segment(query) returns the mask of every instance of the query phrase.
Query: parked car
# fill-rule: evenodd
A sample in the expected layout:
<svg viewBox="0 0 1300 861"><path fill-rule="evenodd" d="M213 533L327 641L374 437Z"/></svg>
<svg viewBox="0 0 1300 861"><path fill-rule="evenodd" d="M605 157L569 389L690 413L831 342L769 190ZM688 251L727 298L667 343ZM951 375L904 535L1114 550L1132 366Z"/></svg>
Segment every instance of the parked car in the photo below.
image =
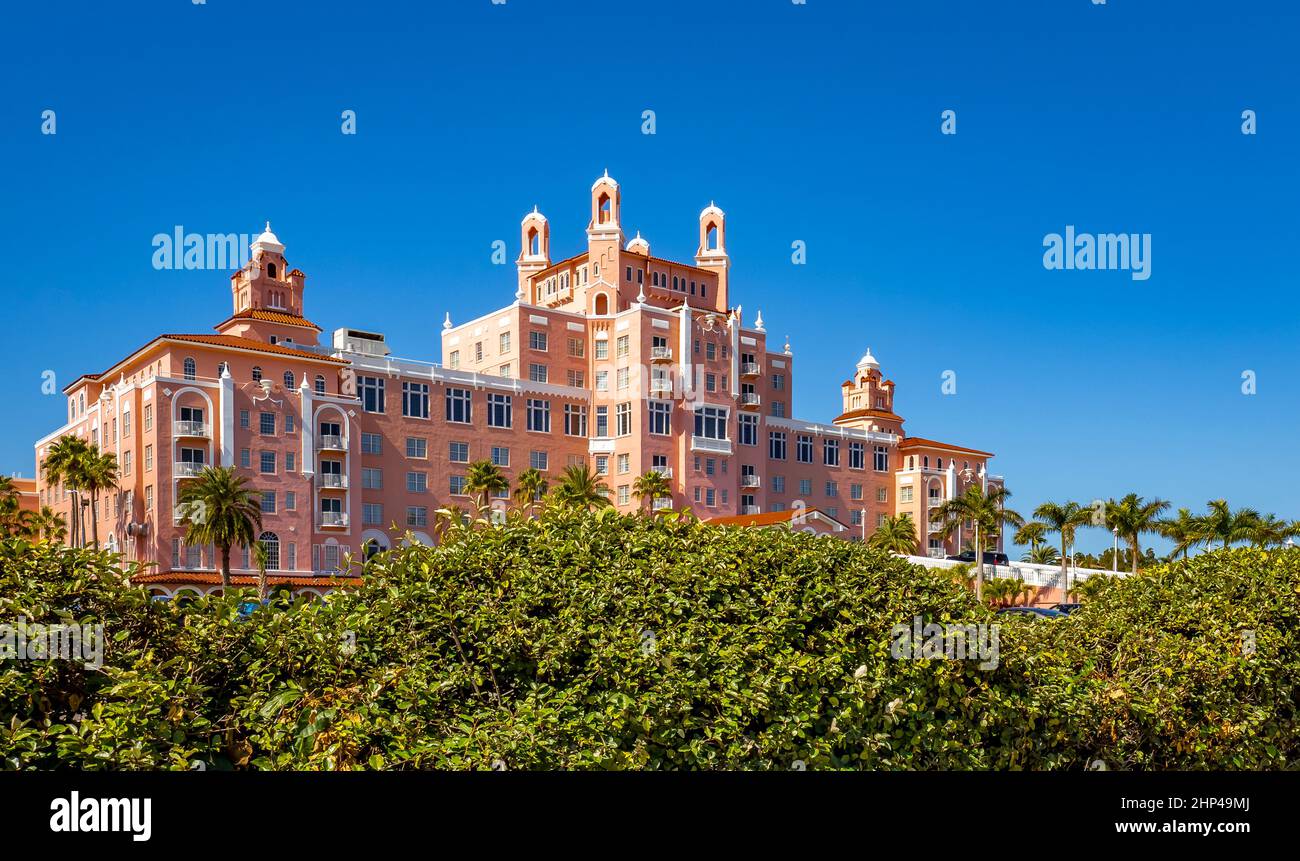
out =
<svg viewBox="0 0 1300 861"><path fill-rule="evenodd" d="M1082 605L1079 603L1059 603L1054 606L1054 608L1064 614L1068 615L1079 609Z"/></svg>
<svg viewBox="0 0 1300 861"><path fill-rule="evenodd" d="M1006 553L985 551L983 555L985 564L998 565L1008 565L1010 561ZM956 561L975 564L975 555L974 551L966 551L960 554L947 556L946 559L950 561Z"/></svg>
<svg viewBox="0 0 1300 861"><path fill-rule="evenodd" d="M1054 608L1040 607L1013 606L999 609L996 615L1014 615L1027 617L1032 619L1049 618L1064 618L1067 614Z"/></svg>

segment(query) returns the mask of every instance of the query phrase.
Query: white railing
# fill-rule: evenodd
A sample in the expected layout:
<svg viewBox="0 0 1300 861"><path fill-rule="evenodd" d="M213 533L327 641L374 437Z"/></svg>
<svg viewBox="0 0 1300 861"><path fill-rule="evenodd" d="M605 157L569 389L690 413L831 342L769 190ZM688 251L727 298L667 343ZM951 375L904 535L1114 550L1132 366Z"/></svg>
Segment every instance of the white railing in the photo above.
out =
<svg viewBox="0 0 1300 861"><path fill-rule="evenodd" d="M343 474L327 473L320 473L319 478L320 486L324 488L341 489L346 489L348 486L348 476Z"/></svg>
<svg viewBox="0 0 1300 861"><path fill-rule="evenodd" d="M740 506L740 515L756 515L761 513L761 507L754 505L749 506Z"/></svg>
<svg viewBox="0 0 1300 861"><path fill-rule="evenodd" d="M1045 588L1058 588L1062 586L1060 566L1035 563L1013 561L1006 565L984 564L985 578L998 579L1019 579L1030 585ZM907 556L908 560L923 567L943 569L952 568L962 564L970 565L973 574L977 567L975 563L962 563L955 560L925 556ZM1095 575L1115 576L1115 572L1097 569L1084 569L1067 566L1067 570L1071 589L1077 584ZM1120 571L1117 576L1126 577L1126 572Z"/></svg>
<svg viewBox="0 0 1300 861"><path fill-rule="evenodd" d="M672 498L664 497L655 498L652 503L652 510L656 511L665 510L672 510Z"/></svg>
<svg viewBox="0 0 1300 861"><path fill-rule="evenodd" d="M615 442L613 438L605 437L593 437L589 439L589 454L610 454L614 453L615 447Z"/></svg>
<svg viewBox="0 0 1300 861"><path fill-rule="evenodd" d="M740 405L743 407L749 406L756 407L760 405L761 401L761 396L756 393L742 393L739 399Z"/></svg>
<svg viewBox="0 0 1300 861"><path fill-rule="evenodd" d="M673 476L673 468L670 466L653 466L650 471L658 474L667 479L671 479Z"/></svg>
<svg viewBox="0 0 1300 861"><path fill-rule="evenodd" d="M320 526L325 527L346 527L348 524L348 517L346 513L340 512L322 512L320 515Z"/></svg>
<svg viewBox="0 0 1300 861"><path fill-rule="evenodd" d="M199 475L207 464L200 462L193 462L181 461L173 463L173 473L175 477L194 477Z"/></svg>
<svg viewBox="0 0 1300 861"><path fill-rule="evenodd" d="M346 437L340 435L326 434L318 437L317 446L320 449L337 450L347 450L347 442Z"/></svg>
<svg viewBox="0 0 1300 861"><path fill-rule="evenodd" d="M673 385L671 379L661 378L652 378L649 383L650 393L671 393L673 389Z"/></svg>
<svg viewBox="0 0 1300 861"><path fill-rule="evenodd" d="M740 477L740 487L745 488L756 488L761 487L761 476L754 474L745 474Z"/></svg>
<svg viewBox="0 0 1300 861"><path fill-rule="evenodd" d="M753 362L741 363L740 370L742 376L758 376L761 372L759 364Z"/></svg>
<svg viewBox="0 0 1300 861"><path fill-rule="evenodd" d="M210 435L209 427L206 423L199 421L178 421L174 423L173 432L176 437L189 437L208 438Z"/></svg>
<svg viewBox="0 0 1300 861"><path fill-rule="evenodd" d="M659 346L651 348L651 356L652 360L671 360L673 355L671 347Z"/></svg>
<svg viewBox="0 0 1300 861"><path fill-rule="evenodd" d="M691 445L692 451L700 451L718 453L730 455L732 452L732 442L728 439L717 439L692 435Z"/></svg>

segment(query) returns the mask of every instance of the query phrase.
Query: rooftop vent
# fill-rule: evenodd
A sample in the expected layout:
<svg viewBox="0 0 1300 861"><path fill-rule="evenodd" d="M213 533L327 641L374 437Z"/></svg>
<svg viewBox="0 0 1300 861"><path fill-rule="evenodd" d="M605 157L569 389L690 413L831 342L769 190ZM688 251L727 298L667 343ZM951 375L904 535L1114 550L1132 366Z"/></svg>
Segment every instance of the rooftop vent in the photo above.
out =
<svg viewBox="0 0 1300 861"><path fill-rule="evenodd" d="M388 356L391 352L386 344L384 335L350 328L341 328L335 330L333 334L333 345L335 350L373 356Z"/></svg>

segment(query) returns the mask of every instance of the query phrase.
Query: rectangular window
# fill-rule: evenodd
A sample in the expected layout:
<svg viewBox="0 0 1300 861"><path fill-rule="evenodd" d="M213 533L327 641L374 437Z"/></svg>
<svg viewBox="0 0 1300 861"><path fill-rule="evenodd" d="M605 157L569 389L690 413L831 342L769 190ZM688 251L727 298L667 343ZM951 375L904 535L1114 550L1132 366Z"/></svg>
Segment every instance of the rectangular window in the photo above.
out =
<svg viewBox="0 0 1300 861"><path fill-rule="evenodd" d="M596 391L602 392L608 390L608 370L596 370L595 387Z"/></svg>
<svg viewBox="0 0 1300 861"><path fill-rule="evenodd" d="M782 475L776 475L772 477L772 492L779 494L785 492L785 477Z"/></svg>
<svg viewBox="0 0 1300 861"><path fill-rule="evenodd" d="M250 411L245 409L240 411L239 422L240 429L250 429Z"/></svg>
<svg viewBox="0 0 1300 861"><path fill-rule="evenodd" d="M608 339L599 339L595 341L595 360L607 360L608 356Z"/></svg>
<svg viewBox="0 0 1300 861"><path fill-rule="evenodd" d="M838 495L838 483L834 481L825 481L825 495L828 497L834 497Z"/></svg>
<svg viewBox="0 0 1300 861"><path fill-rule="evenodd" d="M424 419L429 419L429 384L404 382L402 386L402 416Z"/></svg>
<svg viewBox="0 0 1300 861"><path fill-rule="evenodd" d="M911 503L914 499L914 488L911 486L905 486L900 488L899 495L899 503Z"/></svg>
<svg viewBox="0 0 1300 861"><path fill-rule="evenodd" d="M407 508L407 526L414 527L426 527L428 524L428 509L424 506L411 506Z"/></svg>
<svg viewBox="0 0 1300 861"><path fill-rule="evenodd" d="M784 460L787 458L787 440L785 432L769 431L769 459Z"/></svg>
<svg viewBox="0 0 1300 861"><path fill-rule="evenodd" d="M286 452L285 463L286 472L295 472L296 464L295 452L290 451Z"/></svg>
<svg viewBox="0 0 1300 861"><path fill-rule="evenodd" d="M572 436L587 437L587 408L581 405L565 404L564 410L565 434Z"/></svg>
<svg viewBox="0 0 1300 861"><path fill-rule="evenodd" d="M378 455L382 453L382 436L377 433L373 433L363 432L361 436L361 454Z"/></svg>
<svg viewBox="0 0 1300 861"><path fill-rule="evenodd" d="M465 476L455 475L449 476L449 491L451 495L465 495L466 481Z"/></svg>
<svg viewBox="0 0 1300 861"><path fill-rule="evenodd" d="M241 450L240 455L240 465L244 468L251 468L251 454L249 449L246 448Z"/></svg>
<svg viewBox="0 0 1300 861"><path fill-rule="evenodd" d="M631 434L631 402L625 402L616 405L616 436L626 436Z"/></svg>
<svg viewBox="0 0 1300 861"><path fill-rule="evenodd" d="M294 433L296 428L294 415L290 413L285 415L285 433Z"/></svg>
<svg viewBox="0 0 1300 861"><path fill-rule="evenodd" d="M458 369L460 366L460 354L458 350L449 352L449 359L448 364L451 369Z"/></svg>
<svg viewBox="0 0 1300 861"><path fill-rule="evenodd" d="M146 445L144 449L144 468L146 472L152 470L153 466L153 445Z"/></svg>
<svg viewBox="0 0 1300 861"><path fill-rule="evenodd" d="M263 513L275 513L276 509L276 493L273 491L263 491L261 494L261 501L260 508Z"/></svg>
<svg viewBox="0 0 1300 861"><path fill-rule="evenodd" d="M671 431L671 425L672 403L663 401L649 401L649 433L657 435L669 435Z"/></svg>
<svg viewBox="0 0 1300 861"><path fill-rule="evenodd" d="M362 469L362 485L363 489L383 489L383 471L379 468L371 468L367 467Z"/></svg>
<svg viewBox="0 0 1300 861"><path fill-rule="evenodd" d="M863 500L863 486L858 483L850 483L850 499L855 500Z"/></svg>
<svg viewBox="0 0 1300 861"><path fill-rule="evenodd" d="M572 387L581 388L585 385L585 374L583 370L568 369L567 376L568 385Z"/></svg>
<svg viewBox="0 0 1300 861"><path fill-rule="evenodd" d="M296 510L296 493L292 491L285 491L285 510Z"/></svg>
<svg viewBox="0 0 1300 861"><path fill-rule="evenodd" d="M888 448L884 446L874 446L874 470L882 472L887 472L889 468Z"/></svg>
<svg viewBox="0 0 1300 861"><path fill-rule="evenodd" d="M781 401L773 401L771 407L771 414L773 417L784 418L786 414L785 406L785 402Z"/></svg>
<svg viewBox="0 0 1300 861"><path fill-rule="evenodd" d="M630 472L630 455L625 453L621 454L618 454L616 458L616 468L618 474L626 474Z"/></svg>
<svg viewBox="0 0 1300 861"><path fill-rule="evenodd" d="M146 510L151 511L153 507L153 486L150 485L145 487L145 493L144 497Z"/></svg>
<svg viewBox="0 0 1300 861"><path fill-rule="evenodd" d="M369 526L379 526L383 524L383 506L379 503L363 503L363 524Z"/></svg>
<svg viewBox="0 0 1300 861"><path fill-rule="evenodd" d="M499 355L507 355L511 349L511 332L504 332L499 334Z"/></svg>
<svg viewBox="0 0 1300 861"><path fill-rule="evenodd" d="M412 493L423 493L427 492L427 473L423 472L408 472L406 478L407 492Z"/></svg>
<svg viewBox="0 0 1300 861"><path fill-rule="evenodd" d="M147 432L152 430L152 424L153 410L152 405L145 405L143 409L143 420L144 430Z"/></svg>
<svg viewBox="0 0 1300 861"><path fill-rule="evenodd" d="M423 459L427 458L427 446L428 442L426 438L410 437L405 439L406 455L409 458Z"/></svg>
<svg viewBox="0 0 1300 861"><path fill-rule="evenodd" d="M568 338L568 356L575 357L581 358L585 356L585 340L577 338Z"/></svg>
<svg viewBox="0 0 1300 861"><path fill-rule="evenodd" d="M385 412L385 380L379 377L359 376L357 380L358 392L364 411L381 414Z"/></svg>
<svg viewBox="0 0 1300 861"><path fill-rule="evenodd" d="M727 425L728 411L723 408L708 406L696 407L695 414L695 436L710 439L724 440L729 438Z"/></svg>
<svg viewBox="0 0 1300 861"><path fill-rule="evenodd" d="M547 351L547 333L543 331L531 330L529 337L529 343L530 349L538 351Z"/></svg>
<svg viewBox="0 0 1300 861"><path fill-rule="evenodd" d="M548 470L549 458L548 451L530 451L530 467L542 471Z"/></svg>
<svg viewBox="0 0 1300 861"><path fill-rule="evenodd" d="M483 341L475 342L475 363L482 363L484 356Z"/></svg>
<svg viewBox="0 0 1300 861"><path fill-rule="evenodd" d="M811 495L811 488L812 484L811 479L800 479L799 484L799 491L800 495L806 497Z"/></svg>
<svg viewBox="0 0 1300 861"><path fill-rule="evenodd" d="M259 413L259 433L263 435L274 435L276 431L276 423L274 413L266 412Z"/></svg>
<svg viewBox="0 0 1300 861"><path fill-rule="evenodd" d="M598 475L608 475L608 461L609 459L607 455L597 455L595 459L596 473Z"/></svg>
<svg viewBox="0 0 1300 861"><path fill-rule="evenodd" d="M472 419L472 403L470 390L455 388L448 388L445 393L446 422L470 423Z"/></svg>
<svg viewBox="0 0 1300 861"><path fill-rule="evenodd" d="M712 361L716 359L716 344L712 342L707 342L705 345L705 355L706 361Z"/></svg>
<svg viewBox="0 0 1300 861"><path fill-rule="evenodd" d="M751 446L756 446L758 437L758 417L753 415L741 415L739 418L739 444Z"/></svg>
<svg viewBox="0 0 1300 861"><path fill-rule="evenodd" d="M630 350L630 340L628 335L619 335L616 340L616 358L625 358L629 356Z"/></svg>
<svg viewBox="0 0 1300 861"><path fill-rule="evenodd" d="M548 369L546 365L537 363L530 363L529 370L529 377L530 381L544 383L548 381Z"/></svg>
<svg viewBox="0 0 1300 861"><path fill-rule="evenodd" d="M617 500L619 505L627 505L630 501L630 485L619 485L617 492Z"/></svg>
<svg viewBox="0 0 1300 861"><path fill-rule="evenodd" d="M834 467L838 467L840 463L840 454L839 441L835 439L823 439L823 465Z"/></svg>
<svg viewBox="0 0 1300 861"><path fill-rule="evenodd" d="M543 399L535 399L529 398L527 402L527 430L536 432L549 433L551 429L550 401Z"/></svg>
<svg viewBox="0 0 1300 861"><path fill-rule="evenodd" d="M508 467L510 463L510 451L508 447L493 446L491 450L491 462L498 467Z"/></svg>
<svg viewBox="0 0 1300 861"><path fill-rule="evenodd" d="M771 376L772 389L778 391L783 391L785 388L785 375L778 373Z"/></svg>
<svg viewBox="0 0 1300 861"><path fill-rule="evenodd" d="M630 369L626 367L621 367L616 370L616 389L622 391L629 389L630 373Z"/></svg>
<svg viewBox="0 0 1300 861"><path fill-rule="evenodd" d="M489 427L508 428L512 427L512 396L492 393L487 396L488 408L488 419L487 423Z"/></svg>
<svg viewBox="0 0 1300 861"><path fill-rule="evenodd" d="M877 489L876 499L880 503L886 503L888 500L888 491L886 487L881 487Z"/></svg>
<svg viewBox="0 0 1300 861"><path fill-rule="evenodd" d="M260 472L264 474L272 474L276 472L276 453L273 451L262 451L260 454Z"/></svg>
<svg viewBox="0 0 1300 861"><path fill-rule="evenodd" d="M849 442L849 461L848 465L850 469L856 469L860 470L865 469L865 445L860 442Z"/></svg>
<svg viewBox="0 0 1300 861"><path fill-rule="evenodd" d="M796 437L796 461L803 463L813 463L813 441L811 435L799 434Z"/></svg>

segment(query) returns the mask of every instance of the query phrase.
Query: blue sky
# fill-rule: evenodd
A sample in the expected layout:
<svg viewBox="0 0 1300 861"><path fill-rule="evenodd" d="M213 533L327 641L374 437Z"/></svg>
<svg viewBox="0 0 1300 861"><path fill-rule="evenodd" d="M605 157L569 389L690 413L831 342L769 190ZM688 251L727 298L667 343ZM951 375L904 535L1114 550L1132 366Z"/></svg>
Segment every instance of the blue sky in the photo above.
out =
<svg viewBox="0 0 1300 861"><path fill-rule="evenodd" d="M435 3L228 2L48 3L3 12L10 39L0 63L0 224L9 343L0 401L12 407L0 438L0 471L33 474L32 441L63 420L63 399L40 394L43 370L54 370L61 386L85 371L99 371L160 331L206 331L230 312L225 273L153 270L151 237L178 224L197 232L255 232L270 218L291 262L308 273L307 313L321 325L378 328L401 356L434 358L444 311L461 321L512 301L514 268L491 264L491 242L503 238L516 256L519 218L536 203L551 221L553 258L581 249L591 181L606 168L622 183L624 229L643 232L659 256L691 259L700 209L715 199L727 212L734 303L762 313L773 337L791 336L796 358L796 417L827 421L839 412L839 383L868 344L895 382L909 433L990 449L1023 510L1045 499L1093 499L1134 491L1198 508L1214 497L1300 519L1293 488L1300 412L1300 319L1296 312L1298 18L1293 4L1063 0L991 3L674 0L635 3L451 0ZM1151 234L1151 278L1141 282L1120 271L1046 271L1042 238L1069 225L1081 232ZM357 111L357 135L340 134L341 111ZM57 111L57 135L41 135L41 111ZM942 111L957 111L957 135L940 134ZM1245 109L1257 111L1258 134L1240 133ZM790 263L793 241L807 242L807 265ZM642 135L642 111L656 111L656 135ZM1241 394L1244 370L1256 372L1257 395ZM941 394L945 370L957 373L957 394ZM1099 550L1111 537L1097 532L1080 543Z"/></svg>

